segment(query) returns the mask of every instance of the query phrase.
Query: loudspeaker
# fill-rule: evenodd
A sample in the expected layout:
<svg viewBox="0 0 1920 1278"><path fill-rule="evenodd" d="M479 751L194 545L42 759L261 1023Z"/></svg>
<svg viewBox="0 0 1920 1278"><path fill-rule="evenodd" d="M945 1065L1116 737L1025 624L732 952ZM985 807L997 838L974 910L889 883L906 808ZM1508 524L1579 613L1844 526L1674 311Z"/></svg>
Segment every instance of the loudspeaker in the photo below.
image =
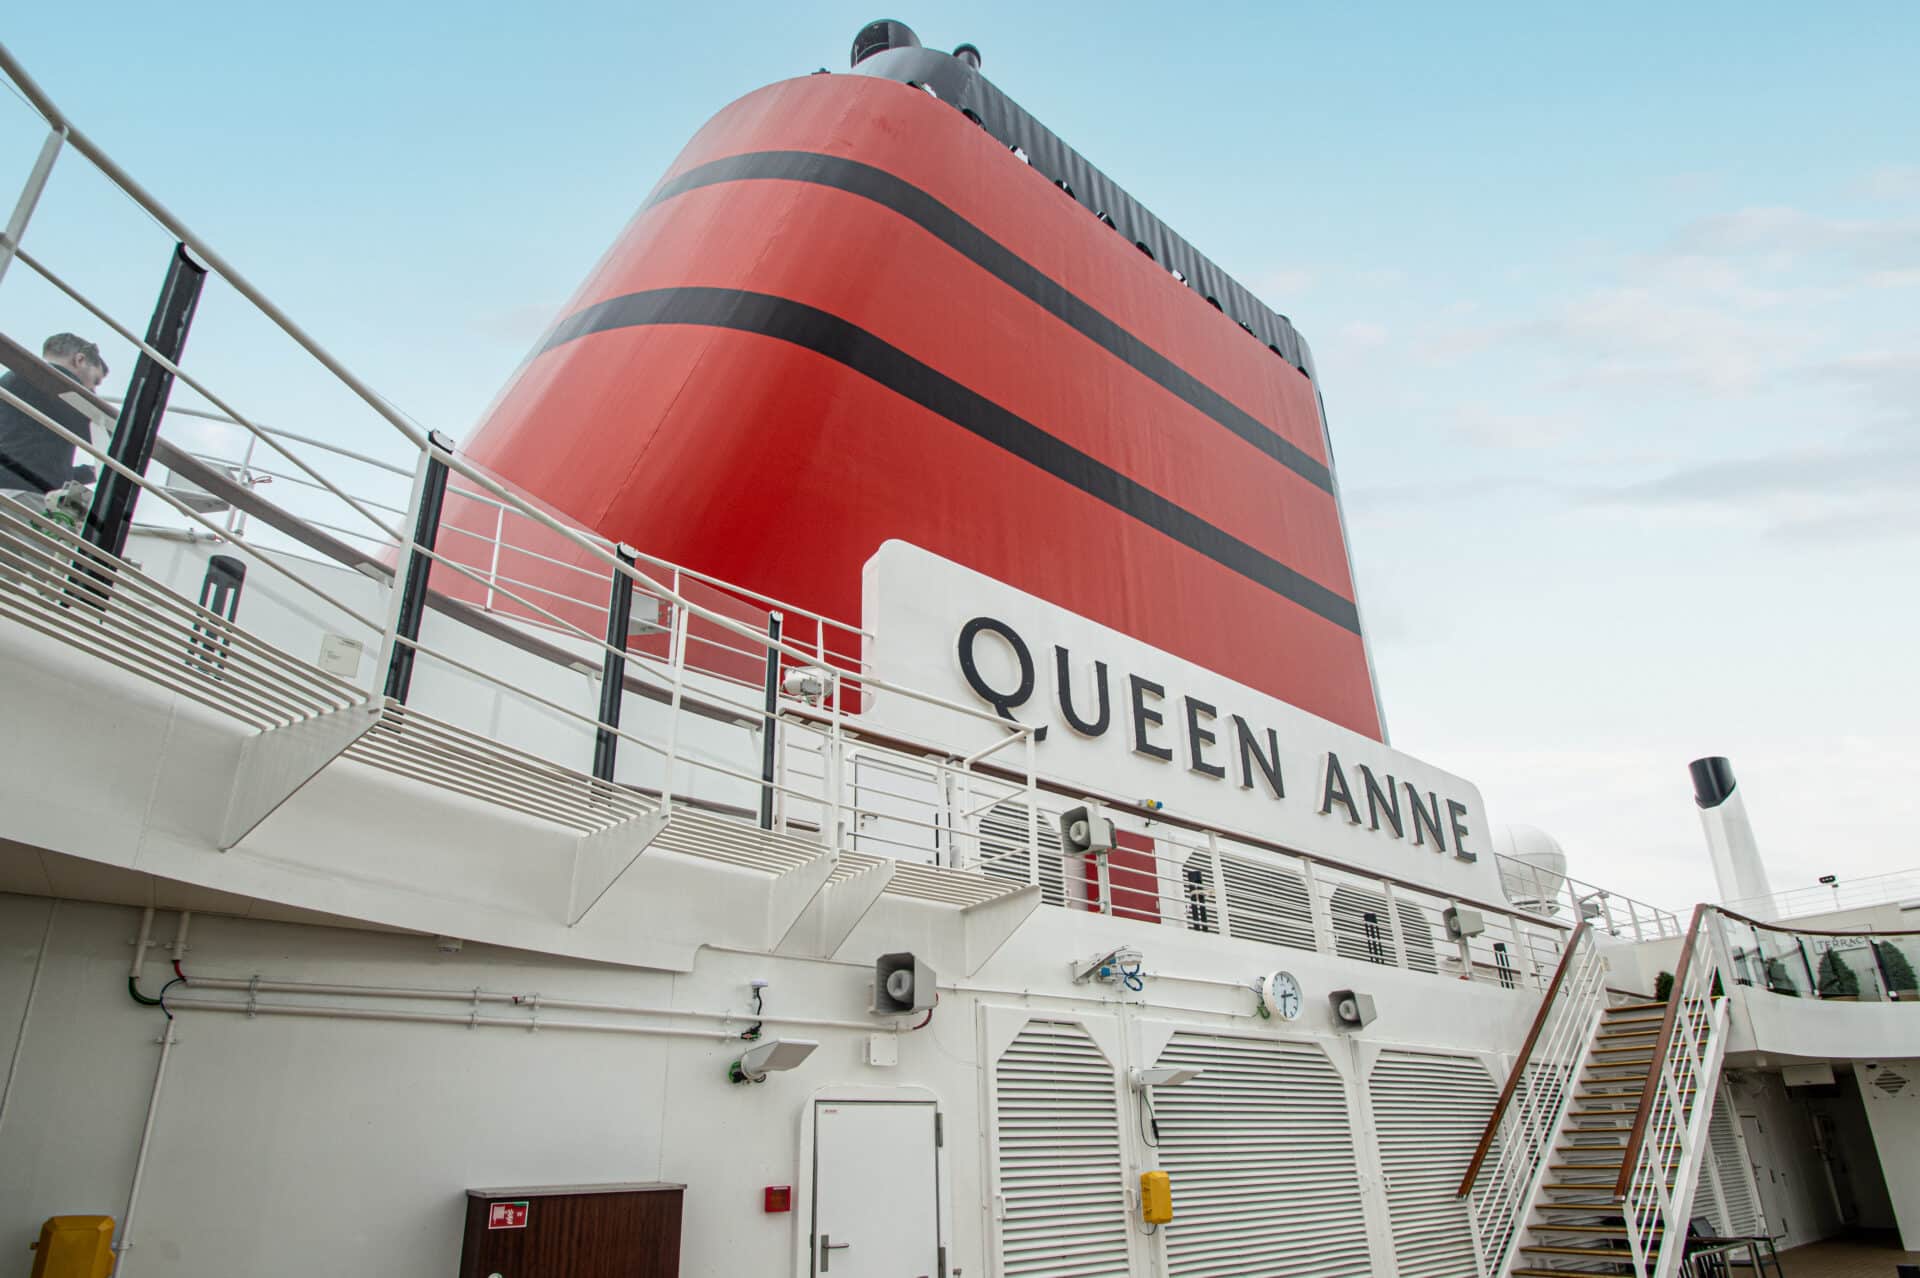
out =
<svg viewBox="0 0 1920 1278"><path fill-rule="evenodd" d="M1447 936L1456 941L1482 934L1485 930L1485 922L1483 916L1479 911L1456 905L1446 909L1443 914L1443 921Z"/></svg>
<svg viewBox="0 0 1920 1278"><path fill-rule="evenodd" d="M1069 852L1092 853L1112 850L1115 845L1115 828L1112 820L1098 815L1088 806L1081 806L1063 812L1058 818L1062 847Z"/></svg>
<svg viewBox="0 0 1920 1278"><path fill-rule="evenodd" d="M922 1011L932 1007L936 998L936 975L933 970L909 952L881 955L876 962L872 1011L880 1015L901 1014Z"/></svg>
<svg viewBox="0 0 1920 1278"><path fill-rule="evenodd" d="M1329 999L1336 1028L1348 1030L1357 1030L1372 1022L1376 1017L1373 996L1351 990L1337 990L1330 993Z"/></svg>

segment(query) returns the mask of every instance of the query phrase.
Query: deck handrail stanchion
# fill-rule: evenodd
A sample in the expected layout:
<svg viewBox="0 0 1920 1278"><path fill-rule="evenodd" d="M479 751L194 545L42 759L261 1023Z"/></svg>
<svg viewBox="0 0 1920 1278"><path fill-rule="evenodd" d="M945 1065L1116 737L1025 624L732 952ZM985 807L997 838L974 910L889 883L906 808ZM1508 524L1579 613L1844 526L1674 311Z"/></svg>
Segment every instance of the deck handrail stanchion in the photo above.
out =
<svg viewBox="0 0 1920 1278"><path fill-rule="evenodd" d="M671 675L666 745L662 783L660 813L663 817L671 815L675 773L678 760L678 734L684 690L688 625L688 609L684 606L675 607L669 635L670 669Z"/></svg>
<svg viewBox="0 0 1920 1278"><path fill-rule="evenodd" d="M452 454L454 442L435 431L430 438L430 447L422 451L412 504L411 540L404 550L394 581L393 606L385 642L385 696L404 705L409 692L421 624L425 612L431 570L450 469L441 454Z"/></svg>
<svg viewBox="0 0 1920 1278"><path fill-rule="evenodd" d="M599 720L602 726L596 733L592 772L596 778L611 783L614 777L626 668L625 651L630 640L633 588L633 579L622 572L611 573L606 636L607 648L603 656ZM624 543L615 547L615 554L624 565L632 566L638 553ZM498 538L496 529L495 552L497 569ZM497 578L497 571L490 578Z"/></svg>
<svg viewBox="0 0 1920 1278"><path fill-rule="evenodd" d="M174 379L172 374L144 352L137 358L107 453L140 476L146 475ZM146 342L174 365L180 360L208 272L188 251L185 243L177 243L149 324ZM87 543L118 557L123 555L140 489L133 481L111 470L99 478L85 522L83 537Z"/></svg>
<svg viewBox="0 0 1920 1278"><path fill-rule="evenodd" d="M783 624L783 613L771 610L768 615L767 635L769 641L765 655L764 698L765 712L762 721L761 771L763 783L760 793L758 819L759 828L770 831L773 827L778 739L778 703L781 675L779 647Z"/></svg>

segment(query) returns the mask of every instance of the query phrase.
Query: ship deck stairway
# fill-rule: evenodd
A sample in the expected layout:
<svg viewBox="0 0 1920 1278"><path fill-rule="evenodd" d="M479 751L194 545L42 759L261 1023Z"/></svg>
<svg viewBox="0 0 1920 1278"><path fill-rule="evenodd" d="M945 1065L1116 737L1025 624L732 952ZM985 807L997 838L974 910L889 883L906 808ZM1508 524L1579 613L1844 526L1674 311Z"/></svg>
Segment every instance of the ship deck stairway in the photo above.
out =
<svg viewBox="0 0 1920 1278"><path fill-rule="evenodd" d="M1546 1278L1567 1274L1628 1275L1634 1278L1674 1278L1684 1257L1686 1228L1704 1160L1711 1157L1707 1131L1725 1052L1728 1007L1716 990L1715 940L1703 907L1692 920L1669 1001L1612 1004L1593 973L1604 966L1596 955L1582 954L1591 939L1580 935L1568 950L1459 1191L1469 1197L1481 1278Z"/></svg>

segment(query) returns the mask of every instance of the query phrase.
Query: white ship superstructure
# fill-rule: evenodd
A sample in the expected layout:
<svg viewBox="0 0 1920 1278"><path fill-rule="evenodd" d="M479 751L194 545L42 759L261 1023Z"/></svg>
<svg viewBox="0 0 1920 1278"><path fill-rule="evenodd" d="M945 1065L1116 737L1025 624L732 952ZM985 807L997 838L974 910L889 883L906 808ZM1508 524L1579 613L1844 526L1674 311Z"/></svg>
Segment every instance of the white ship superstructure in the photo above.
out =
<svg viewBox="0 0 1920 1278"><path fill-rule="evenodd" d="M119 1275L661 1273L851 1278L1678 1273L1688 1231L1802 1243L1854 1226L1894 1228L1920 1247L1920 1179L1904 1174L1920 1126L1914 942L1897 901L1817 919L1706 905L1683 917L1573 878L1547 848L1497 832L1472 781L933 550L890 539L865 562L860 616L835 619L600 536L391 408L87 138L8 55L0 63L48 132L0 251L0 296L28 276L140 357L124 399L73 386L3 321L1 400L71 445L101 476L73 519L30 492L0 502L0 1254L21 1255L49 1217L103 1217ZM157 316L113 314L32 249L39 187L70 166L99 172L180 242ZM274 406L230 402L179 346L203 286L269 320L350 395L384 448L276 429ZM576 1233L572 1260L511 1249L594 1195L647 1198L649 1251Z"/></svg>

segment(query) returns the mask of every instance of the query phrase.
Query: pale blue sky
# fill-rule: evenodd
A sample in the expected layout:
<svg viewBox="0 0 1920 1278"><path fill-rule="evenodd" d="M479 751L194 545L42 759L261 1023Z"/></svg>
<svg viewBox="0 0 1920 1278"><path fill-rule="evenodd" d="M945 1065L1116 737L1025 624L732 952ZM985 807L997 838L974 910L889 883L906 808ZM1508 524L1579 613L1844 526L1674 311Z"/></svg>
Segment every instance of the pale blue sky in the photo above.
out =
<svg viewBox="0 0 1920 1278"><path fill-rule="evenodd" d="M1895 2L1818 10L1785 4L1044 6L986 3L893 11L936 47L979 44L988 76L1301 327L1317 354L1349 510L1362 592L1394 743L1478 781L1497 821L1535 822L1557 834L1587 877L1680 905L1710 889L1683 765L1699 752L1732 756L1778 887L1920 865L1908 842L1920 801L1914 581L1920 555L1920 134L1920 8ZM0 36L79 123L317 335L421 422L460 436L695 128L728 101L770 80L844 64L848 39L877 10L859 5L147 5L13 5ZM167 240L65 162L26 242L129 315L145 315L165 260ZM375 444L379 430L223 296L211 295L189 354L267 420ZM0 292L0 326L80 325L16 269ZM19 181L38 143L22 106L0 97L0 185Z"/></svg>

